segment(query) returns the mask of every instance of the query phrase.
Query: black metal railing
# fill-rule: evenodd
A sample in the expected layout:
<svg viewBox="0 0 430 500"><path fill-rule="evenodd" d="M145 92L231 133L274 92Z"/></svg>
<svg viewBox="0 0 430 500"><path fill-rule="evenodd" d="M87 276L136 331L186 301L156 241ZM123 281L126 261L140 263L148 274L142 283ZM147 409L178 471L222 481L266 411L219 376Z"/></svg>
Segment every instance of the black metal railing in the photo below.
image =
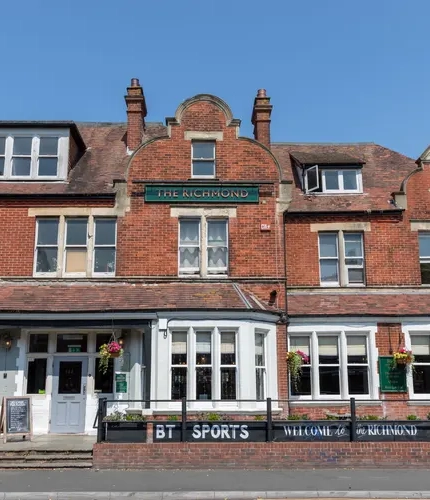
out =
<svg viewBox="0 0 430 500"><path fill-rule="evenodd" d="M365 400L352 397L347 400L330 399L322 400L274 400L270 398L263 400L229 400L228 403L236 403L236 407L228 408L228 411L236 416L245 414L248 420L251 415L260 414L260 424L265 423L266 431L266 442L274 441L274 429L279 420L273 420L274 412L283 414L281 421L286 423L292 415L296 417L287 423L290 425L299 425L301 415L295 415L294 412L296 408L312 410L315 414L316 407L326 406L331 409L336 408L346 409L349 413L327 414L327 418L303 419L302 425L311 423L315 425L322 420L331 420L330 425L340 425L348 430L350 441L356 441L358 437L357 425L362 426L361 420L367 416L359 415L358 411L363 408L385 407L381 415L372 417L376 420L404 421L409 419L413 425L411 415L400 419L386 410L387 405L403 403L412 405L417 402L423 413L430 410L430 400L387 399L379 400ZM226 411L226 407L218 408L217 404L227 402L223 400L188 400L184 398L178 401L168 400L110 400L100 397L94 426L97 430L97 442L105 441L105 419L108 415L108 405L140 405L147 410L152 407L155 412L160 411L166 414L170 411L178 416L180 406L180 439L183 443L187 440L188 423L196 423L196 419L188 418L197 413L208 412L218 412ZM177 408L155 408L160 403L178 403ZM255 406L250 409L245 410L240 406L244 403L259 403L260 407ZM205 403L206 409L192 407L192 405L198 403ZM147 422L155 424L163 422L158 419L148 419ZM430 441L430 422L429 420L429 439ZM175 424L179 426L179 417ZM228 417L219 419L226 421ZM426 416L430 420L430 413Z"/></svg>

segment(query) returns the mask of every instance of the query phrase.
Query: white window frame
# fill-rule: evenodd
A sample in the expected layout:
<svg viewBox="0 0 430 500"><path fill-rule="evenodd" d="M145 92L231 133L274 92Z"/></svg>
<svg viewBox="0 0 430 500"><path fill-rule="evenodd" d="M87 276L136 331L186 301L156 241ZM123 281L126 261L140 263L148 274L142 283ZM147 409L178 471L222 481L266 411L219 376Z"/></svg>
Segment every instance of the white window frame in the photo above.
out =
<svg viewBox="0 0 430 500"><path fill-rule="evenodd" d="M185 398L189 399L190 388L189 384L190 376L190 346L189 333L188 329L178 328L171 328L169 336L169 371L170 375L169 380L169 397L172 398L172 373L174 368L181 368L186 370L186 393ZM173 347L173 334L181 333L186 335L186 365L174 364L172 363Z"/></svg>
<svg viewBox="0 0 430 500"><path fill-rule="evenodd" d="M362 169L358 168L328 168L323 166L315 165L305 169L303 173L304 181L304 189L306 193L312 193L320 195L323 194L358 194L363 192L362 173ZM352 190L344 188L344 172L354 172L356 175L357 188ZM328 189L326 185L326 172L337 172L338 176L338 181L339 189ZM315 171L317 182L315 186L309 187L308 173Z"/></svg>
<svg viewBox="0 0 430 500"><path fill-rule="evenodd" d="M20 129L0 130L0 137L6 137L5 145L4 166L4 175L0 175L0 180L21 181L43 180L44 181L55 181L66 180L68 168L69 134L68 130L52 128L43 130L35 129ZM40 138L49 137L58 138L58 155L57 176L42 176L38 175L39 154ZM24 155L25 156L31 156L30 175L26 176L16 176L12 175L13 146L14 138L21 138L24 137L32 137L31 155ZM43 158L50 155L40 155Z"/></svg>
<svg viewBox="0 0 430 500"><path fill-rule="evenodd" d="M65 218L64 244L63 247L63 266L62 275L65 277L84 277L88 274L89 248L90 241L94 244L94 231L92 232L93 236L91 239L89 236L89 222L88 217L76 217L70 216ZM74 244L72 245L68 245L67 242L68 222L74 220L86 220L86 241L85 245L81 244L81 245ZM72 249L86 250L86 267L85 271L81 272L66 272L67 258L67 252Z"/></svg>
<svg viewBox="0 0 430 500"><path fill-rule="evenodd" d="M195 217L181 217L178 220L178 275L181 277L194 277L198 276L205 277L220 277L228 275L229 257L229 219L225 217L213 217L209 216ZM180 226L182 221L196 221L199 225L199 238L198 242L199 254L199 268L181 268L180 251L181 247L198 247L194 244L186 245L181 245L180 236ZM225 268L209 268L208 263L208 249L211 248L216 247L216 245L209 245L208 240L208 224L212 221L223 221L226 225L226 247L227 251ZM216 273L215 270L221 271Z"/></svg>
<svg viewBox="0 0 430 500"><path fill-rule="evenodd" d="M60 217L46 216L48 217L37 217L35 223L36 228L35 231L35 245L33 263L33 276L46 277L57 276L59 267L60 241ZM57 251L57 269L52 272L37 272L37 262L38 248L52 248L56 247ZM45 220L57 220L58 223L57 228L57 245L38 245L39 225L39 220Z"/></svg>
<svg viewBox="0 0 430 500"><path fill-rule="evenodd" d="M319 166L314 164L314 166L307 168L304 173L304 184L306 193L311 193L317 191L320 187L320 186ZM316 185L313 187L309 188L309 181L308 176L309 172L313 172L314 170L316 173Z"/></svg>
<svg viewBox="0 0 430 500"><path fill-rule="evenodd" d="M420 277L421 275L421 265L424 264L430 264L430 255L426 256L421 255L420 246L420 239L421 237L425 237L430 238L430 231L420 231L422 230L418 231L418 237L419 253L420 273ZM421 284L424 286L429 286L430 284L430 283L424 283L422 282L422 278L420 278L421 280Z"/></svg>
<svg viewBox="0 0 430 500"><path fill-rule="evenodd" d="M360 326L346 326L334 323L335 324L322 325L290 326L288 332L288 345L290 349L290 336L296 337L303 336L309 338L310 343L311 363L311 395L291 395L289 399L300 401L317 401L346 400L352 397L358 400L379 400L379 383L377 367L378 353L375 342L376 329L376 325ZM319 376L318 337L331 336L338 335L340 382L340 395L320 395ZM361 395L354 394L350 395L348 391L348 367L347 350L347 336L365 336L366 340L368 375L368 384L369 390L368 394ZM331 366L324 364L320 366Z"/></svg>
<svg viewBox="0 0 430 500"><path fill-rule="evenodd" d="M255 377L255 381L257 379L256 375L257 371L261 371L263 379L263 398L258 399L258 401L264 401L267 396L267 332L259 329L255 329L254 334L254 359ZM260 366L255 364L255 359L256 339L257 335L261 336L263 340L263 365ZM257 400L257 388L255 383L255 397Z"/></svg>
<svg viewBox="0 0 430 500"><path fill-rule="evenodd" d="M362 180L361 169L325 169L321 168L322 176L322 193L362 193ZM355 172L356 176L357 189L344 189L344 172ZM337 172L338 176L338 181L339 189L328 189L326 186L326 172Z"/></svg>
<svg viewBox="0 0 430 500"><path fill-rule="evenodd" d="M117 217L109 217L95 216L89 219L89 226L92 225L93 229L92 233L94 238L90 238L93 240L92 248L92 276L97 277L108 277L115 276L116 271L117 249ZM101 248L115 248L114 271L112 272L96 272L94 268L95 268L95 257L96 249ZM114 244L103 244L105 245L96 244L96 238L97 224L98 220L110 220L114 221L115 225L114 238Z"/></svg>
<svg viewBox="0 0 430 500"><path fill-rule="evenodd" d="M197 373L198 369L210 369L211 373L211 398L205 399L198 399L198 401L210 401L216 399L220 399L215 397L215 393L220 394L220 379L214 371L215 358L214 347L214 330L212 329L196 328L193 333L193 359L190 361L193 366L194 374L194 379L193 386L190 390L194 397L191 399L197 399ZM197 354L197 338L199 334L210 334L210 354L211 362L204 364L197 364L196 358ZM218 386L215 387L216 382L218 382Z"/></svg>
<svg viewBox="0 0 430 500"><path fill-rule="evenodd" d="M76 215L58 216L36 216L35 221L35 242L33 262L33 277L85 277L89 278L94 277L113 277L116 275L117 253L117 234L118 226L116 217L96 215L82 216ZM85 272L81 273L66 273L66 241L67 219L87 219L87 244L85 248L87 249L87 263ZM95 224L98 219L116 219L115 230L115 268L114 272L99 273L94 271L95 233ZM57 252L57 267L56 271L48 273L41 273L36 271L37 261L38 222L45 219L58 219ZM73 248L80 246L74 245L69 246ZM110 249L113 245L107 245Z"/></svg>
<svg viewBox="0 0 430 500"><path fill-rule="evenodd" d="M205 219L206 229L206 251L207 273L209 275L226 275L228 271L229 242L228 234L229 230L228 219L210 218L209 217ZM209 229L211 222L216 222L225 222L226 242L225 246L218 245L209 243ZM226 265L223 267L209 267L209 248L226 248Z"/></svg>
<svg viewBox="0 0 430 500"><path fill-rule="evenodd" d="M219 369L219 399L223 401L232 401L237 400L238 392L238 352L237 345L238 341L237 337L237 330L233 329L230 330L226 329L218 329L219 337L219 343L220 347L217 352ZM222 378L221 375L222 369L230 369L235 371L235 391L236 397L234 400L228 399L223 399L221 392L221 382ZM221 349L222 342L221 342L223 334L234 334L234 345L235 363L227 365L222 363L221 358L222 354Z"/></svg>
<svg viewBox="0 0 430 500"><path fill-rule="evenodd" d="M208 179L212 179L216 177L216 140L191 140L191 178L198 178L202 179L206 178ZM194 156L194 143L209 143L213 145L213 158L200 158ZM202 162L213 163L213 175L196 175L194 172L194 161L198 162Z"/></svg>
<svg viewBox="0 0 430 500"><path fill-rule="evenodd" d="M430 323L425 323L418 322L404 325L402 329L405 335L404 342L405 340L405 348L408 350L412 350L412 346L411 337L414 335L426 335L430 336ZM407 369L407 374L406 376L409 399L413 399L426 400L430 399L430 393L425 393L415 394L413 387L413 369ZM423 363L423 365L428 365L427 363Z"/></svg>
<svg viewBox="0 0 430 500"><path fill-rule="evenodd" d="M201 248L202 238L201 234L202 232L202 221L200 218L192 217L187 218L182 216L179 220L178 229L178 265L179 275L186 276L194 276L199 275L202 265L202 255L204 255ZM187 244L181 244L181 222L194 222L198 224L198 239L197 244L193 243ZM195 267L181 268L181 248L198 248L198 255L199 267Z"/></svg>
<svg viewBox="0 0 430 500"><path fill-rule="evenodd" d="M172 398L172 369L178 367L187 369L187 390L186 399L194 401L199 405L213 405L213 401L221 401L221 368L235 368L236 372L236 400L223 399L222 403L228 406L239 399L239 387L240 380L239 359L238 348L239 350L238 330L234 327L230 328L226 327L214 327L196 326L188 328L174 327L169 328L169 333L168 337L169 341L168 357L169 370L168 393L168 397ZM173 333L185 333L187 337L187 365L176 365L172 364L173 342ZM221 365L221 335L224 333L234 333L235 337L235 350L236 365ZM197 390L197 368L211 368L211 399L206 400L204 399L196 400ZM197 344L197 335L200 333L209 333L211 336L211 363L200 365L196 364Z"/></svg>
<svg viewBox="0 0 430 500"><path fill-rule="evenodd" d="M318 231L318 248L319 264L320 286L325 287L363 287L366 283L366 274L364 248L364 232L360 231L350 231L341 230L337 231ZM362 266L347 264L347 260L354 258L345 256L345 235L350 235L348 234L361 235L361 257L356 257L363 260ZM320 235L324 235L323 234L336 236L337 257L322 257L320 247ZM337 260L338 281L321 281L321 261L328 260ZM363 269L363 283L350 283L348 276L348 269Z"/></svg>

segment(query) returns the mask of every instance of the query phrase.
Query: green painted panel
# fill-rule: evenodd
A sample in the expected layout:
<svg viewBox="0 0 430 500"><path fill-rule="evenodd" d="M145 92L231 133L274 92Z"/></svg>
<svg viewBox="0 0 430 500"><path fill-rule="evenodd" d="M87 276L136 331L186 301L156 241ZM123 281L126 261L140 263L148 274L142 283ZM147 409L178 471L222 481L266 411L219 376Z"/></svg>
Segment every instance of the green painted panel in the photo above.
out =
<svg viewBox="0 0 430 500"><path fill-rule="evenodd" d="M380 388L381 392L407 392L406 375L406 369L404 365L393 366L392 361L392 356L379 356L379 368Z"/></svg>
<svg viewBox="0 0 430 500"><path fill-rule="evenodd" d="M259 200L259 190L258 186L246 186L242 185L234 186L204 185L173 184L171 185L146 185L145 190L145 202L172 203L188 203L192 202L205 203L257 203Z"/></svg>

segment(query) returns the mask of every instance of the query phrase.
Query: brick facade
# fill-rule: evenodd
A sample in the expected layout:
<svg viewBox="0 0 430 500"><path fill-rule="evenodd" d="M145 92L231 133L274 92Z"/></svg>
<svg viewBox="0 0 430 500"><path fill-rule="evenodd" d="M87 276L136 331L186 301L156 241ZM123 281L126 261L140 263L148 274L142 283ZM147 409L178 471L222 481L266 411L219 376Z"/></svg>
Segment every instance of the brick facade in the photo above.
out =
<svg viewBox="0 0 430 500"><path fill-rule="evenodd" d="M286 468L345 467L363 468L376 467L428 468L430 464L430 444L422 442L414 443L403 442L393 443L323 443L314 442L310 443L237 443L224 444L204 443L134 444L113 444L103 443L94 445L93 461L94 467L100 469L141 469L146 470L164 468L175 469L179 468L194 469L209 468L256 468L282 469Z"/></svg>
<svg viewBox="0 0 430 500"><path fill-rule="evenodd" d="M146 100L138 79L133 79L125 95L127 123L61 124L69 130L68 182L0 182L0 278L0 315L13 312L29 314L84 313L107 315L103 327L111 330L118 315L140 315L141 323L126 324L124 330L131 340L127 352L141 369L148 362L147 380L128 371L130 398L169 400L172 392L172 332L187 332L187 398L197 399L196 333L211 331L211 369L215 375L210 397L205 393L198 402L204 410L207 400L220 399L221 411L229 406L221 395L221 334L234 331L238 380L234 399L257 400L256 354L264 351L264 374L259 399L244 418L263 408L266 396L279 401L282 414L304 414L317 419L329 413L346 414L349 407L341 401L358 394L348 390L347 336L365 336L368 392L358 407L358 414L404 419L410 413L426 419L428 405L406 401L424 393L414 389L410 371L406 393L382 393L379 386L378 359L411 344L412 335L430 335L430 294L421 281L419 231L430 231L430 157L427 151L418 162L376 144L272 144L270 138L271 102L264 89L258 91L252 110L253 138L240 137L240 121L234 117L228 105L215 95L199 94L181 103L165 124L146 122ZM102 276L34 275L36 216L54 217L86 217L116 218L115 271ZM228 270L224 273L205 274L202 266L194 275L182 276L179 267L179 222L183 217L203 221L220 218L228 222ZM338 335L338 361L332 363L342 371L340 387L319 392L319 366L314 356L311 394L291 395L286 358L291 335L308 335L314 344L319 336ZM342 231L351 232L355 226L363 236L364 284L327 286L321 280L318 234L322 231ZM237 200L206 201L170 200L147 201L146 190L156 184L200 188L208 185L237 187L250 185L258 191L258 201L244 204ZM308 168L315 165L322 169L359 169L363 189L353 193L306 192L304 178ZM192 141L212 141L215 149L215 173L208 176L192 176ZM290 445L271 445L264 458L275 457ZM199 232L199 265L207 256L204 239ZM361 448L344 448L345 456L359 456ZM179 407L166 406L159 411L178 413ZM255 345L258 332L264 336L264 346ZM319 463L313 451L307 452L310 463ZM86 328L75 317L76 331ZM88 249L93 241L94 233L88 235ZM27 365L18 368L26 373Z"/></svg>

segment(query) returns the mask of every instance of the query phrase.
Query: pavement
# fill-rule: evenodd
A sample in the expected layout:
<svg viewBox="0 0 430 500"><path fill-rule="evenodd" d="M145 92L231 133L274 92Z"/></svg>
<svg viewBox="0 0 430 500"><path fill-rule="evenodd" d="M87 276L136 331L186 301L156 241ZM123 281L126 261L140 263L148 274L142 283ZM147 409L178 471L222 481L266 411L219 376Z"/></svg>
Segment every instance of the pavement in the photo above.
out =
<svg viewBox="0 0 430 500"><path fill-rule="evenodd" d="M91 451L96 440L96 436L86 435L64 435L46 434L33 436L32 441L26 440L26 441L15 439L4 443L2 438L0 441L0 452L19 451L41 450L44 451Z"/></svg>
<svg viewBox="0 0 430 500"><path fill-rule="evenodd" d="M417 498L430 498L430 470L416 470L407 469L360 469L256 470L163 470L143 471L121 470L0 470L0 500L103 500L120 499L149 500L247 500L264 499L345 498L349 500L368 498L388 498L392 499Z"/></svg>

